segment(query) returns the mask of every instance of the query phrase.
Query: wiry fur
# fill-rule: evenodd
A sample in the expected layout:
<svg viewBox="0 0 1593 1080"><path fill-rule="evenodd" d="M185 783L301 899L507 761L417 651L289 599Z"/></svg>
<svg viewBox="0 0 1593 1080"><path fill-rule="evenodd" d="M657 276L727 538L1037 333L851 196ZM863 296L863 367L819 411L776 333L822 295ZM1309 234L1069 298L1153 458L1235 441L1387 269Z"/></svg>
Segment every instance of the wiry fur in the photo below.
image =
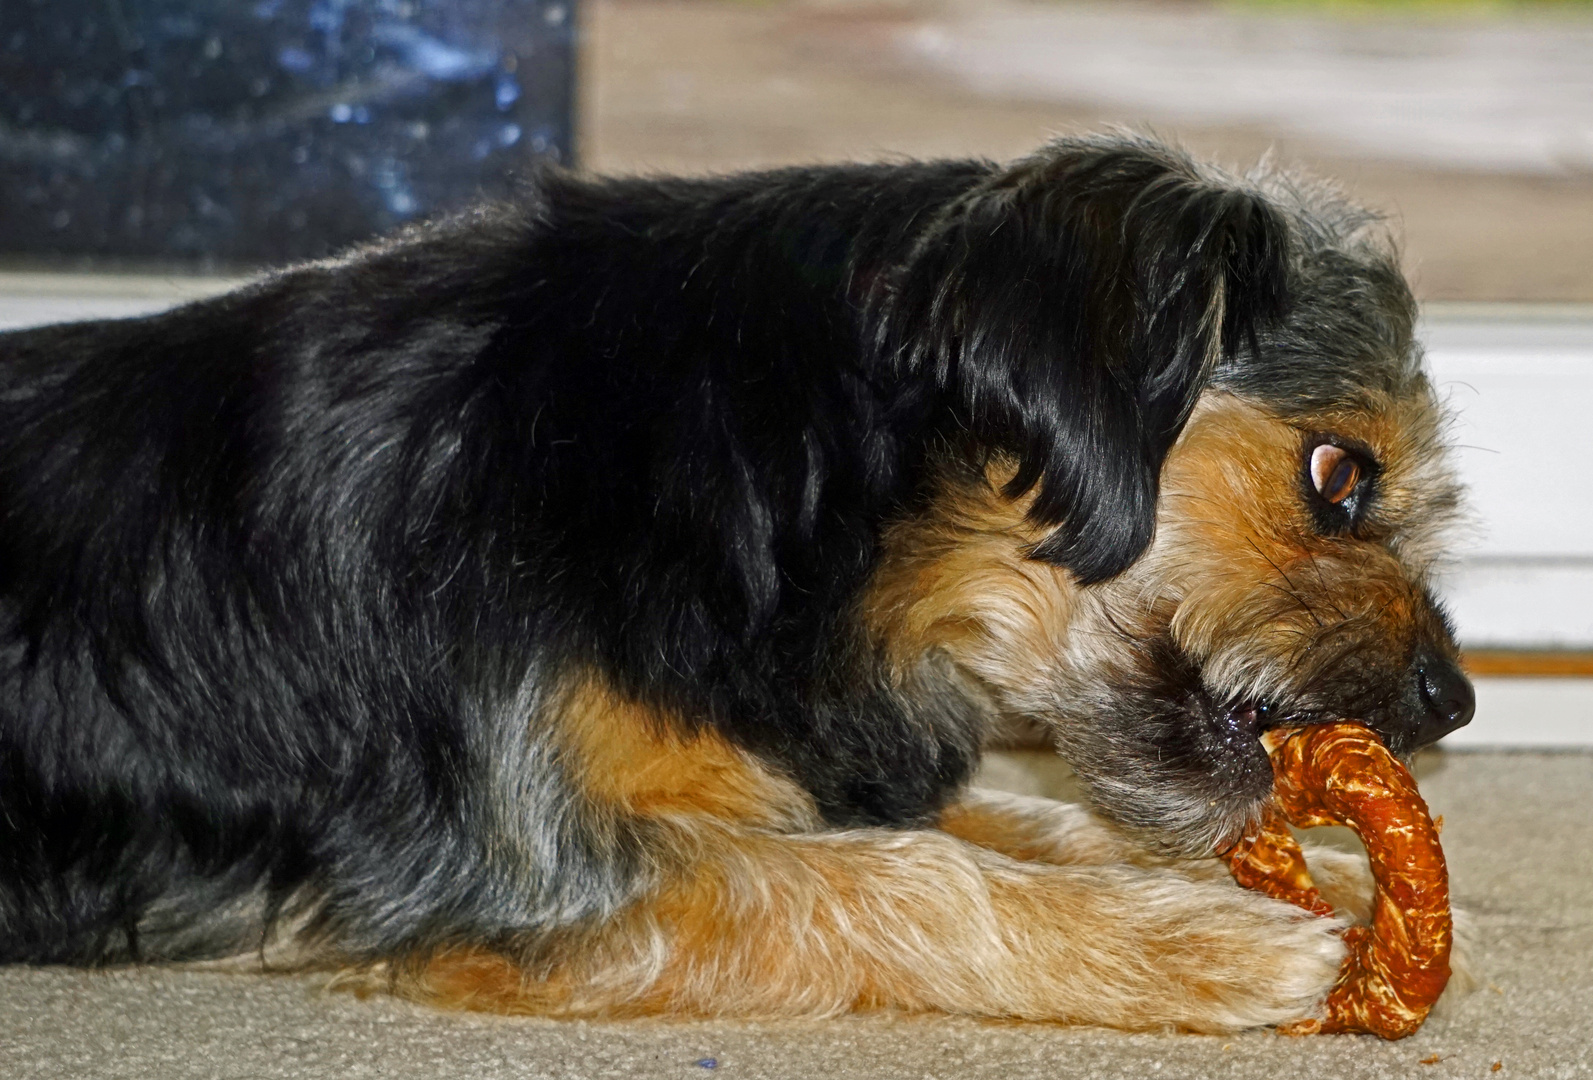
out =
<svg viewBox="0 0 1593 1080"><path fill-rule="evenodd" d="M710 180L541 178L519 203L486 208L157 317L28 330L0 337L0 960L89 964L252 955L291 966L328 966L426 1000L513 1012L819 1014L873 1006L1218 1031L1306 1016L1334 980L1340 925L1236 889L1209 857L1259 807L1271 777L1256 740L1267 725L1356 715L1404 752L1431 735L1434 688L1455 650L1426 585L1438 526L1455 505L1402 278L1374 228L1334 196L1269 175L1238 181L1145 139L1065 139L1024 160L799 169ZM965 790L982 747L1016 725L1049 730L1104 816ZM1302 454L1326 436L1352 443L1374 473L1351 518L1303 489ZM1350 916L1365 911L1365 876L1329 858L1325 885Z"/></svg>

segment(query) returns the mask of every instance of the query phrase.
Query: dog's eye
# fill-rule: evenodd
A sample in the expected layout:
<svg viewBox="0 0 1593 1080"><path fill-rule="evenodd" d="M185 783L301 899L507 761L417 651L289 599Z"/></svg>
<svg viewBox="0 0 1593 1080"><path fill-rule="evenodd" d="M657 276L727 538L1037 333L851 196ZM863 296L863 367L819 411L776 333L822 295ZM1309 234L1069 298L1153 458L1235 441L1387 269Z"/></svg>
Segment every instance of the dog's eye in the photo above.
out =
<svg viewBox="0 0 1593 1080"><path fill-rule="evenodd" d="M1310 473L1312 482L1317 492L1328 502L1335 505L1343 503L1354 491L1361 479L1363 470L1359 462L1347 451L1328 442L1315 447L1310 457Z"/></svg>
<svg viewBox="0 0 1593 1080"><path fill-rule="evenodd" d="M1379 465L1371 451L1339 436L1325 433L1308 436L1301 459L1301 481L1306 502L1317 530L1325 535L1340 535L1357 528L1374 497Z"/></svg>

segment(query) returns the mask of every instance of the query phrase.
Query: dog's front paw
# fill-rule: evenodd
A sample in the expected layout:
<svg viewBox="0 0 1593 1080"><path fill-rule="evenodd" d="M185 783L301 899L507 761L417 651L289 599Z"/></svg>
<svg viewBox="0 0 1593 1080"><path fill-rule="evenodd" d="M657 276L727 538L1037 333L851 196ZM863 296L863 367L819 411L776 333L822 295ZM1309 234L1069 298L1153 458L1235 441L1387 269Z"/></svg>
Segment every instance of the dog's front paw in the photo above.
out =
<svg viewBox="0 0 1593 1080"><path fill-rule="evenodd" d="M1237 891L1225 884L1195 883L1205 902L1200 911L1186 916L1181 936L1195 947L1174 952L1166 966L1180 998L1188 1004L1189 1016L1179 1024L1192 1030L1216 1032L1289 1023L1315 1016L1339 974L1346 950L1339 936L1344 924L1338 920L1310 916L1292 905L1255 894Z"/></svg>
<svg viewBox="0 0 1593 1080"><path fill-rule="evenodd" d="M1097 884L1066 904L1047 904L1035 914L1056 919L1055 938L1028 935L1024 950L1042 973L1036 990L1060 1003L1074 997L1074 1008L1062 1010L1060 1018L1132 1029L1176 1028L1215 1033L1288 1023L1319 1015L1320 1006L1337 978L1346 949L1339 937L1342 921L1311 916L1296 906L1238 889L1232 882L1192 880L1175 872L1103 868L1076 869L1071 876L1088 872ZM1043 1004L1034 1016L1058 1015Z"/></svg>

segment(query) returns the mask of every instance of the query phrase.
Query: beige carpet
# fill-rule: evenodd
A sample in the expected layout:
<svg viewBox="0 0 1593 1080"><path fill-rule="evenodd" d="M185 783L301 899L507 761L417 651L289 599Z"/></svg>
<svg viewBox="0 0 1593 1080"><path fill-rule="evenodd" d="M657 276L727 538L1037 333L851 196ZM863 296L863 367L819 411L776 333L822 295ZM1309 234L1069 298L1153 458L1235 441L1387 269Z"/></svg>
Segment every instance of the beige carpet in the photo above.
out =
<svg viewBox="0 0 1593 1080"><path fill-rule="evenodd" d="M103 972L0 968L0 1077L303 1078L782 1077L839 1080L854 1077L1198 1077L1274 1080L1302 1078L1579 1077L1593 1075L1593 754L1429 753L1417 769L1430 804L1447 819L1443 835L1458 903L1473 913L1482 986L1408 1040L1390 1045L1370 1037L1281 1038L1262 1032L1227 1038L1170 1034L1144 1035L937 1017L859 1017L827 1022L697 1023L560 1023L440 1014L388 999L363 1000L322 990L317 980L144 969ZM1015 787L1047 783L1008 761L991 775Z"/></svg>

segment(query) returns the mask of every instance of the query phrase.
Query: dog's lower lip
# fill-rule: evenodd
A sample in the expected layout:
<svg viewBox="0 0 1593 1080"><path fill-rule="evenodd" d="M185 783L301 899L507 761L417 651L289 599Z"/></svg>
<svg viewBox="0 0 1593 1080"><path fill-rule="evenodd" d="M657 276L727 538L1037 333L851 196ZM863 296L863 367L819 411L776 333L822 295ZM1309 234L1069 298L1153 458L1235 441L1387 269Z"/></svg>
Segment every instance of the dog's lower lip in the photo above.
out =
<svg viewBox="0 0 1593 1080"><path fill-rule="evenodd" d="M1289 735L1303 727L1311 725L1344 721L1359 722L1347 717L1306 713L1280 715L1266 724L1259 735L1259 741L1269 755L1273 753ZM1386 736L1372 728L1378 738L1387 744Z"/></svg>

